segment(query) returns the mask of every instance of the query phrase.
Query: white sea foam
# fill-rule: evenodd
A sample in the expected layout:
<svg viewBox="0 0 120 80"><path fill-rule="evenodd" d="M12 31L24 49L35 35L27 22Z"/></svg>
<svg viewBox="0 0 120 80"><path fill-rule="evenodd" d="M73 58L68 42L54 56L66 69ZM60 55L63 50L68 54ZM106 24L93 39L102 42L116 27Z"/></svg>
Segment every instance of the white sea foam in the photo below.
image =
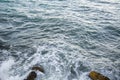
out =
<svg viewBox="0 0 120 80"><path fill-rule="evenodd" d="M3 80L9 80L10 73L11 71L10 70L13 64L14 65L15 64L14 60L11 58L7 60L2 62L2 63L0 67L0 79Z"/></svg>

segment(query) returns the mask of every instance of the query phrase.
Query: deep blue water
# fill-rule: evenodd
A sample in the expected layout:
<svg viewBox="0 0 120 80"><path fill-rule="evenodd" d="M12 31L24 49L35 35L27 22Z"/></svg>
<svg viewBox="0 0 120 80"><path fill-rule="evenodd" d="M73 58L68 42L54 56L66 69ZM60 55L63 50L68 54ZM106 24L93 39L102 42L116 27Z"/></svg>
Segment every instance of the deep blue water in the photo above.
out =
<svg viewBox="0 0 120 80"><path fill-rule="evenodd" d="M40 66L40 65L44 67L46 74L40 74L37 80L91 80L88 76L89 72L92 70L98 71L108 77L112 80L120 80L120 0L0 0L0 76L0 80L23 80L30 71L31 67L35 65Z"/></svg>

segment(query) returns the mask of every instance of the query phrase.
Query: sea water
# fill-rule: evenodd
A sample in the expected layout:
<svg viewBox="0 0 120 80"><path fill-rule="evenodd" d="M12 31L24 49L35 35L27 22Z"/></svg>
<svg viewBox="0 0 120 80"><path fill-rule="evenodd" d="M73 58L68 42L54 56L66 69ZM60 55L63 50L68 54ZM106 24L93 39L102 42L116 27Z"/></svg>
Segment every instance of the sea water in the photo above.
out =
<svg viewBox="0 0 120 80"><path fill-rule="evenodd" d="M120 0L0 0L0 80L24 80L31 70L32 66L42 66L46 72L43 75L41 72L37 78L39 80L92 80L88 76L89 72L93 70L99 72L104 75L108 77L112 80L120 80Z"/></svg>

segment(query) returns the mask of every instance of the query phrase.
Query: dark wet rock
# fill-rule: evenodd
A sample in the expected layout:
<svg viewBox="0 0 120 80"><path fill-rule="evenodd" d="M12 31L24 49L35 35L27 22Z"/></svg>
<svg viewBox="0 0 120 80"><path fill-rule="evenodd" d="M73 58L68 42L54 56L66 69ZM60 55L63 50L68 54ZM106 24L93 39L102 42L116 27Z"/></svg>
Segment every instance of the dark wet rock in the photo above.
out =
<svg viewBox="0 0 120 80"><path fill-rule="evenodd" d="M110 79L102 74L99 73L95 71L92 71L89 73L89 77L93 80L110 80Z"/></svg>
<svg viewBox="0 0 120 80"><path fill-rule="evenodd" d="M37 75L33 70L30 74L29 72L29 76L28 74L27 79L24 80L36 80L34 79L38 76Z"/></svg>
<svg viewBox="0 0 120 80"><path fill-rule="evenodd" d="M36 76L37 78L37 73L34 71L32 71L32 73L31 71L27 77L28 78L23 80L35 80ZM44 73L44 69L41 67L34 66L33 68L32 66L32 70L37 70Z"/></svg>
<svg viewBox="0 0 120 80"><path fill-rule="evenodd" d="M37 70L44 73L45 72L43 68L42 67L38 67L36 66L31 68L33 69L31 70Z"/></svg>

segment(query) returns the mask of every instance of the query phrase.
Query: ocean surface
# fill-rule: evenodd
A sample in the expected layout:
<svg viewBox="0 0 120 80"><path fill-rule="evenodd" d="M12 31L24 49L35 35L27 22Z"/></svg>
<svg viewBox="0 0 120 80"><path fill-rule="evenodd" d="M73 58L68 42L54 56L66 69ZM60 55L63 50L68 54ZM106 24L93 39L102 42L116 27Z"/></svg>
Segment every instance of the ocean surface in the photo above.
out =
<svg viewBox="0 0 120 80"><path fill-rule="evenodd" d="M120 0L0 0L0 80L21 80L25 79L28 74L33 66L41 66L45 69L45 74L39 73L39 74L36 80L92 80L88 76L89 72L93 70L101 73L108 77L112 80L120 80Z"/></svg>

